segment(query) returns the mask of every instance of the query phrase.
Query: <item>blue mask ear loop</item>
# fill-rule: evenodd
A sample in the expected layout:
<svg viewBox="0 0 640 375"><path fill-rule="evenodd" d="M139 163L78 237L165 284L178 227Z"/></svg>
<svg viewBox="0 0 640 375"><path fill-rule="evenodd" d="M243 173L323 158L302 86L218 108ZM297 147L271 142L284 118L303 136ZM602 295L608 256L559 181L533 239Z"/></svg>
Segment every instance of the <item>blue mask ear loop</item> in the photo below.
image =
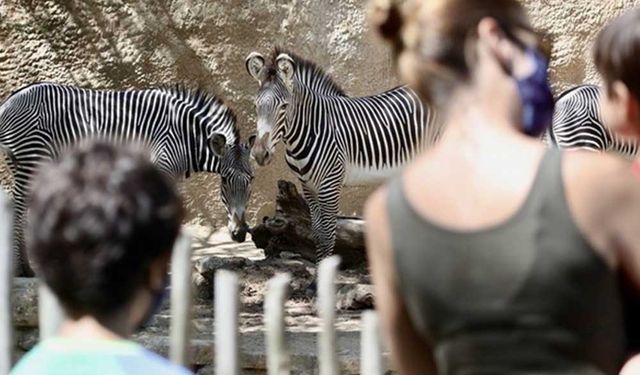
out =
<svg viewBox="0 0 640 375"><path fill-rule="evenodd" d="M517 45L520 49L524 51L528 49L528 46L514 34L506 24L502 22L498 22L498 24L501 30L504 34L506 38L510 40L513 43ZM522 27L522 29L529 32L534 33L533 31L528 28L524 27Z"/></svg>
<svg viewBox="0 0 640 375"><path fill-rule="evenodd" d="M516 36L504 22L497 21L501 30L505 37L517 46L521 51L525 52L534 47L529 46ZM509 76L513 76L513 65L508 66L502 62L500 63L505 71ZM525 27L520 27L524 30L533 33L535 32Z"/></svg>

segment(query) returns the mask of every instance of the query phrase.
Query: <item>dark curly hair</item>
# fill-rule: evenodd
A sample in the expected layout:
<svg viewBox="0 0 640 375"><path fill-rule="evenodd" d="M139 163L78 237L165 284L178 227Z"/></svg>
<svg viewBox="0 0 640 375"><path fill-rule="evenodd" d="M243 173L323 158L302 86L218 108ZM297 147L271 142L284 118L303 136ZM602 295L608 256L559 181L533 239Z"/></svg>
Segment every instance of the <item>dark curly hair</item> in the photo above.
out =
<svg viewBox="0 0 640 375"><path fill-rule="evenodd" d="M182 205L173 183L154 166L147 155L132 147L116 147L106 143L94 141L85 143L55 162L43 165L33 183L30 197L26 236L27 249L39 275L58 297L69 316L75 319L85 315L104 318L118 311L129 303L135 292L147 284L151 262L169 254L178 235L183 213Z"/></svg>

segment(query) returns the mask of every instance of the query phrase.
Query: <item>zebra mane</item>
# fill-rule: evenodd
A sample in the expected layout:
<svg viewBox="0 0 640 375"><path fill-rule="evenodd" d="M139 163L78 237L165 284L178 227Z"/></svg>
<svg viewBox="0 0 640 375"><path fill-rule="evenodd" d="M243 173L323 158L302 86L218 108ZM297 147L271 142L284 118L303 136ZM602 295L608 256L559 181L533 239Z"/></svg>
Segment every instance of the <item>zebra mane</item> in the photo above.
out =
<svg viewBox="0 0 640 375"><path fill-rule="evenodd" d="M272 77L276 75L276 59L280 54L284 53L290 56L295 61L296 69L296 76L299 81L314 91L335 96L346 96L344 90L335 82L331 76L315 63L302 57L295 53L281 47L276 47L271 56L268 68L268 76Z"/></svg>
<svg viewBox="0 0 640 375"><path fill-rule="evenodd" d="M159 87L158 89L163 92L167 93L180 100L190 103L195 112L214 107L222 112L221 115L226 117L230 117L232 126L232 133L235 138L234 144L238 144L240 141L240 131L237 125L237 118L235 113L222 99L215 95L213 95L200 88L194 89L183 86L179 84L174 85L168 85ZM210 110L205 113L212 113Z"/></svg>

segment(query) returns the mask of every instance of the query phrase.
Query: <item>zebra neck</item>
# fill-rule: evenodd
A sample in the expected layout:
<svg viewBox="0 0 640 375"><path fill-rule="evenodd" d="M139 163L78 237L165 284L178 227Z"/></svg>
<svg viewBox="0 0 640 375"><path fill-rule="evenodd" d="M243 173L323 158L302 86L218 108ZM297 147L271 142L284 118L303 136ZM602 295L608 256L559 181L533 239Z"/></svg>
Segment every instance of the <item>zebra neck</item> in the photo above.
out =
<svg viewBox="0 0 640 375"><path fill-rule="evenodd" d="M289 156L295 158L306 155L310 146L318 137L322 136L326 137L328 123L324 114L319 112L317 107L325 108L325 99L316 95L312 91L308 91L297 94L291 102L292 111L288 113L282 134L283 141L286 149Z"/></svg>

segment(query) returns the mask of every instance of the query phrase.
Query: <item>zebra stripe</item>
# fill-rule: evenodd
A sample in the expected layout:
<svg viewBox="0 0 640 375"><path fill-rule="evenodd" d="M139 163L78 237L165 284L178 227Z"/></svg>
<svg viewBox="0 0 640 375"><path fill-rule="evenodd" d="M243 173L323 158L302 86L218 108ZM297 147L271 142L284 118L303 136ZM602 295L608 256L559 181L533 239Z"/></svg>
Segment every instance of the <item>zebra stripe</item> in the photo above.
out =
<svg viewBox="0 0 640 375"><path fill-rule="evenodd" d="M119 144L136 143L148 149L154 163L166 174L176 177L194 172L212 172L222 175L221 191L231 226L240 232L246 233L246 224L234 216L244 218L245 205L250 193L250 182L253 177L253 171L250 166L249 146L240 144L234 113L222 101L201 91L192 91L180 87L122 91L96 90L46 83L39 83L20 89L9 97L0 107L0 145L7 152L15 183L13 191L16 211L15 234L16 251L21 269L16 269L19 274L31 274L25 255L22 230L28 184L40 164L45 161L58 158L65 150L86 139L95 138Z"/></svg>
<svg viewBox="0 0 640 375"><path fill-rule="evenodd" d="M342 186L368 184L382 181L395 173L411 159L438 139L442 130L435 120L434 112L424 107L416 94L407 87L398 87L376 95L361 97L350 97L326 74L315 64L287 51L276 49L268 63L256 52L247 57L246 65L248 72L260 82L260 88L255 100L257 112L257 140L251 153L259 164L266 164L274 150L275 144L282 139L285 145L287 164L303 185L303 193L310 208L318 261L332 254L335 241L335 232Z"/></svg>
<svg viewBox="0 0 640 375"><path fill-rule="evenodd" d="M552 126L549 132L549 138L557 147L575 149L575 148L618 153L626 157L633 158L638 155L638 142L623 138L617 135L604 125L601 115L600 106L601 89L597 86L591 85L579 85L563 92L557 99Z"/></svg>

